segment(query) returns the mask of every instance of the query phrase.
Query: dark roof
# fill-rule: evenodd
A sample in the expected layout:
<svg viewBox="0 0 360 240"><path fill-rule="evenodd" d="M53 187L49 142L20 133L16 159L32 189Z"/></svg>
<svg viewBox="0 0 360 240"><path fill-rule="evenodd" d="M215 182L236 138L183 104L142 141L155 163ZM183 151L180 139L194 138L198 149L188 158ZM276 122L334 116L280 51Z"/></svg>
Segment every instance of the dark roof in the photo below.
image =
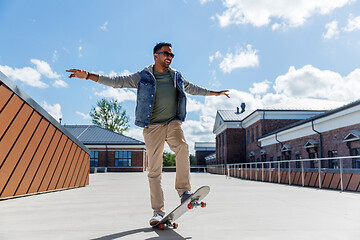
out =
<svg viewBox="0 0 360 240"><path fill-rule="evenodd" d="M261 136L260 138L263 138L274 134L291 128L316 120L342 111L353 107L359 105L360 105L360 100L358 100L353 102L338 108L319 114L310 118L304 119L284 127L280 129L276 130L272 132L267 133Z"/></svg>
<svg viewBox="0 0 360 240"><path fill-rule="evenodd" d="M106 129L100 127L95 125L64 125L65 128L81 142L86 145L101 145L105 144L110 145L144 145L144 142L135 139Z"/></svg>

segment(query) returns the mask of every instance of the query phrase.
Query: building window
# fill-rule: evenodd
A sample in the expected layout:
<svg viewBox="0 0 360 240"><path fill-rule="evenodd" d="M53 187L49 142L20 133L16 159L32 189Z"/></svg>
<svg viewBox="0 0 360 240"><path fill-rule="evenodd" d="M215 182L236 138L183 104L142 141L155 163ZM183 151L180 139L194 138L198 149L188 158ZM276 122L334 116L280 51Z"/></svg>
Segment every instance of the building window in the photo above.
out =
<svg viewBox="0 0 360 240"><path fill-rule="evenodd" d="M281 162L281 168L289 168L289 163L287 162ZM284 160L290 160L290 156L288 153L286 156L285 154Z"/></svg>
<svg viewBox="0 0 360 240"><path fill-rule="evenodd" d="M360 159L358 158L353 158L352 163L352 167L355 169L360 169ZM352 149L351 150L351 156L360 156L360 148L354 148Z"/></svg>
<svg viewBox="0 0 360 240"><path fill-rule="evenodd" d="M249 145L250 141L250 132L251 131L247 130L247 142Z"/></svg>
<svg viewBox="0 0 360 240"><path fill-rule="evenodd" d="M316 153L309 153L309 159L315 159L316 157ZM310 168L315 168L315 161L310 161Z"/></svg>
<svg viewBox="0 0 360 240"><path fill-rule="evenodd" d="M262 154L264 155L261 155L261 162L266 162L267 159L266 154ZM264 168L268 168L268 163L265 163L264 166Z"/></svg>
<svg viewBox="0 0 360 240"><path fill-rule="evenodd" d="M329 159L329 168L339 168L338 164L338 160L333 159ZM328 156L329 158L333 158L338 156L338 154L336 150L331 150L333 151L328 151Z"/></svg>
<svg viewBox="0 0 360 240"><path fill-rule="evenodd" d="M256 164L257 166L257 168L261 168L262 167L260 163ZM260 158L258 158L257 157L256 162L260 162Z"/></svg>
<svg viewBox="0 0 360 240"><path fill-rule="evenodd" d="M275 163L271 163L270 167L271 166L273 168L275 168L276 164ZM273 162L274 160L273 156L272 158L271 156L269 159L270 162Z"/></svg>
<svg viewBox="0 0 360 240"><path fill-rule="evenodd" d="M251 141L253 144L254 140L254 130L252 127L251 132Z"/></svg>
<svg viewBox="0 0 360 240"><path fill-rule="evenodd" d="M259 126L256 126L256 139L259 139Z"/></svg>
<svg viewBox="0 0 360 240"><path fill-rule="evenodd" d="M301 161L297 161L296 164L296 168L301 168ZM300 160L301 158L301 154L296 154L295 157L296 160Z"/></svg>
<svg viewBox="0 0 360 240"><path fill-rule="evenodd" d="M282 160L280 156L278 156L277 159L277 161L280 161ZM278 168L279 164L279 162L277 162L276 165L275 169L276 168ZM280 164L281 164L281 163L280 162Z"/></svg>
<svg viewBox="0 0 360 240"><path fill-rule="evenodd" d="M115 167L121 167L119 166L126 167L131 166L131 151L115 151Z"/></svg>
<svg viewBox="0 0 360 240"><path fill-rule="evenodd" d="M98 151L90 151L90 167L98 167Z"/></svg>

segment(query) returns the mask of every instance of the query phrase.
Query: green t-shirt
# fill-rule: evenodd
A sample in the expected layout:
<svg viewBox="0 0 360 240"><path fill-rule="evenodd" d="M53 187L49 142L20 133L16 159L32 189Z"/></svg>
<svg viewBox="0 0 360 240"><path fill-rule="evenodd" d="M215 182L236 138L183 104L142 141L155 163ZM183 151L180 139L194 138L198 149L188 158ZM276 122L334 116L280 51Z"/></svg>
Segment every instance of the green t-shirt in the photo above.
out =
<svg viewBox="0 0 360 240"><path fill-rule="evenodd" d="M154 74L156 81L156 86L155 99L152 113L150 121L150 124L160 124L167 123L171 121L176 117L177 111L177 90L172 79L169 70L163 73L159 73L154 70Z"/></svg>

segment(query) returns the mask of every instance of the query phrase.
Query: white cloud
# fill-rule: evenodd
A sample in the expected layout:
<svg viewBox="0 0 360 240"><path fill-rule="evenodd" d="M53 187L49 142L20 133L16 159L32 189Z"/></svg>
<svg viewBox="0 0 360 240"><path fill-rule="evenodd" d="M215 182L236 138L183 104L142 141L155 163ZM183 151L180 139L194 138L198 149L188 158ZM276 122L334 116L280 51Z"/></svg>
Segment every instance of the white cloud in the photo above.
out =
<svg viewBox="0 0 360 240"><path fill-rule="evenodd" d="M343 77L338 73L328 70L321 70L310 65L307 65L300 69L297 69L293 66L290 67L287 73L276 78L274 88L277 94L282 94L289 97L309 98L319 98L342 101L353 101L359 98L358 94L360 90L360 85L357 83L360 76L360 69L356 69L347 76Z"/></svg>
<svg viewBox="0 0 360 240"><path fill-rule="evenodd" d="M131 137L144 142L143 133L143 129L138 127L133 127L135 128L130 128L123 133L125 135L129 137Z"/></svg>
<svg viewBox="0 0 360 240"><path fill-rule="evenodd" d="M208 96L204 98L204 103L200 103L201 107L199 120L186 120L183 125L183 130L185 134L186 139L189 145L190 152L194 152L194 143L200 141L215 141L215 136L212 132L214 126L216 114L217 110L232 110L236 111L236 107L240 107L241 103L244 102L246 103L246 109L256 109L262 107L260 99L257 99L251 94L233 89L231 89L229 93L232 99L228 99L227 97L223 96L215 97L217 96Z"/></svg>
<svg viewBox="0 0 360 240"><path fill-rule="evenodd" d="M338 23L337 21L333 21L329 23L328 22L325 26L326 31L327 29L326 33L323 34L324 39L328 39L337 38L339 34Z"/></svg>
<svg viewBox="0 0 360 240"><path fill-rule="evenodd" d="M259 58L257 54L257 50L252 49L252 47L249 43L246 50L240 49L242 48L236 49L234 53L227 53L225 57L224 56L219 66L221 70L222 71L226 73L230 73L235 69L240 68L244 68L255 67L259 65Z"/></svg>
<svg viewBox="0 0 360 240"><path fill-rule="evenodd" d="M255 1L251 0L224 0L223 4L226 9L222 14L216 14L216 18L217 18L221 27L225 27L231 24L251 24L257 27L266 26L274 19L281 21L273 25L273 29L277 29L280 26L295 27L303 25L307 19L314 15L320 14L323 15L328 14L335 9L340 8L349 3L355 0L294 0L290 1L286 0L259 0Z"/></svg>
<svg viewBox="0 0 360 240"><path fill-rule="evenodd" d="M91 120L91 116L88 114L83 113L79 111L76 111L76 114L80 115L84 120Z"/></svg>
<svg viewBox="0 0 360 240"><path fill-rule="evenodd" d="M126 69L121 72L119 73L115 72L117 71L112 70L108 73L106 73L102 71L94 72L95 73L108 76L109 77L124 76L130 75L132 73L128 70Z"/></svg>
<svg viewBox="0 0 360 240"><path fill-rule="evenodd" d="M55 78L59 78L61 76L54 72L53 72L50 66L47 62L41 60L35 59L31 59L30 62L34 64L35 64L37 70L40 74L44 75L48 78L52 78L51 79Z"/></svg>
<svg viewBox="0 0 360 240"><path fill-rule="evenodd" d="M1 66L0 64L0 71L2 72L14 81L18 80L29 86L41 88L47 88L50 86L41 80L41 74L35 69L30 67L18 68L12 68L8 66Z"/></svg>
<svg viewBox="0 0 360 240"><path fill-rule="evenodd" d="M67 87L67 83L59 79L61 76L52 70L50 65L46 62L41 60L35 59L31 59L30 62L36 66L34 67L13 68L8 66L0 66L0 70L11 79L14 81L18 80L29 86L41 88L47 88L50 86L41 80L42 76L51 79L57 79L53 84L54 87Z"/></svg>
<svg viewBox="0 0 360 240"><path fill-rule="evenodd" d="M270 87L270 84L271 82L267 80L264 81L259 83L252 83L253 87L249 89L250 93L254 94L255 95L259 94L263 94L267 92Z"/></svg>
<svg viewBox="0 0 360 240"><path fill-rule="evenodd" d="M60 104L56 104L52 105L48 103L45 101L44 100L41 104L41 105L55 120L59 121L60 118L62 118L61 107L61 105Z"/></svg>
<svg viewBox="0 0 360 240"><path fill-rule="evenodd" d="M215 115L211 117L207 116L200 117L200 121L188 120L183 123L183 129L186 140L189 145L189 150L190 152L194 152L194 146L195 142L204 141L210 141L215 142L215 136L212 132L215 121Z"/></svg>
<svg viewBox="0 0 360 240"><path fill-rule="evenodd" d="M344 29L344 31L351 32L356 30L360 30L360 16L354 17L352 16L354 15L350 15L350 17L349 17L347 26Z"/></svg>
<svg viewBox="0 0 360 240"><path fill-rule="evenodd" d="M222 58L222 53L221 55L220 51L217 51L215 54L210 56L209 59L210 63L211 63L216 59Z"/></svg>
<svg viewBox="0 0 360 240"><path fill-rule="evenodd" d="M217 110L222 109L235 109L240 106L242 102L245 102L247 106L247 109L256 109L260 107L262 107L261 100L257 98L252 94L248 92L239 91L234 89L230 89L229 94L231 98L229 100L227 97L223 96L216 97L214 96L209 96L205 97L204 107L201 111L201 116L214 117L216 114Z"/></svg>
<svg viewBox="0 0 360 240"><path fill-rule="evenodd" d="M59 88L64 88L68 87L68 85L65 81L58 79L59 80L55 80L55 82L53 84L54 87Z"/></svg>
<svg viewBox="0 0 360 240"><path fill-rule="evenodd" d="M102 25L101 24L100 29L104 31L108 30L107 29L107 27L109 22L107 21Z"/></svg>
<svg viewBox="0 0 360 240"><path fill-rule="evenodd" d="M196 112L200 111L203 107L203 104L201 102L197 101L194 99L188 96L187 99L187 112Z"/></svg>
<svg viewBox="0 0 360 240"><path fill-rule="evenodd" d="M136 94L135 90L129 89L124 89L108 87L104 87L105 90L104 90L100 92L95 92L95 95L102 97L109 98L113 98L117 100L119 101L117 102L130 101L136 101ZM110 77L131 75L130 74L132 73L130 71L125 69L120 73L118 73L112 70L107 75L103 72L96 72L99 74L103 74Z"/></svg>
<svg viewBox="0 0 360 240"><path fill-rule="evenodd" d="M283 94L270 93L266 93L261 99L257 99L260 101L259 105L260 107L264 107L280 103L285 102L287 102L289 99L290 98Z"/></svg>
<svg viewBox="0 0 360 240"><path fill-rule="evenodd" d="M117 100L119 101L117 102L130 101L136 101L136 94L134 90L128 89L122 89L116 88L106 87L106 89L100 92L95 92L95 95L102 97L109 98L113 98Z"/></svg>

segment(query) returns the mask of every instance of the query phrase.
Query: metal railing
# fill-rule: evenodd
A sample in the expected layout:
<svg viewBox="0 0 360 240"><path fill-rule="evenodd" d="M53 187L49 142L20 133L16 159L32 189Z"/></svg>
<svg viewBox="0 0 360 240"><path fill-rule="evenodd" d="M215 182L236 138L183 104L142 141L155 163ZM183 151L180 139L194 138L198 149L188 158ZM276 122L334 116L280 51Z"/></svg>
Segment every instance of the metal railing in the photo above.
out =
<svg viewBox="0 0 360 240"><path fill-rule="evenodd" d="M109 171L107 170L120 170L125 172L128 171L132 171L136 170L141 171L146 171L148 170L146 166L129 166L109 167L103 166L101 167L90 167L90 173L104 173ZM206 172L207 170L207 166L190 166L190 171L193 172ZM176 166L166 166L162 167L163 172L175 172L176 170Z"/></svg>
<svg viewBox="0 0 360 240"><path fill-rule="evenodd" d="M344 173L353 173L360 174L360 169L356 168L357 169L351 168L344 169L344 161L349 160L360 160L360 156L347 156L343 157L335 157L323 158L305 159L287 160L283 160L260 162L241 163L233 164L225 164L211 165L207 166L208 172L212 172L212 170L216 169L218 173L225 175L230 178L232 172L234 173L234 177L247 179L252 176L248 176L249 172L246 170L255 170L255 180L265 181L265 172L268 171L269 172L268 181L272 183L272 174L277 171L277 182L281 184L281 172L288 171L288 184L291 185L292 183L291 173L301 171L301 180L302 186L305 186L305 172L318 172L318 184L319 188L322 188L322 173L330 172L335 173L339 173L340 177L340 183L341 191L344 191ZM335 168L324 167L322 166L324 161L332 161L337 160L339 165ZM305 168L305 163L307 162L312 163L314 167ZM300 163L300 168L296 167L292 167L293 163ZM259 171L261 174L261 180L259 177ZM280 166L282 165L287 165L287 167Z"/></svg>

